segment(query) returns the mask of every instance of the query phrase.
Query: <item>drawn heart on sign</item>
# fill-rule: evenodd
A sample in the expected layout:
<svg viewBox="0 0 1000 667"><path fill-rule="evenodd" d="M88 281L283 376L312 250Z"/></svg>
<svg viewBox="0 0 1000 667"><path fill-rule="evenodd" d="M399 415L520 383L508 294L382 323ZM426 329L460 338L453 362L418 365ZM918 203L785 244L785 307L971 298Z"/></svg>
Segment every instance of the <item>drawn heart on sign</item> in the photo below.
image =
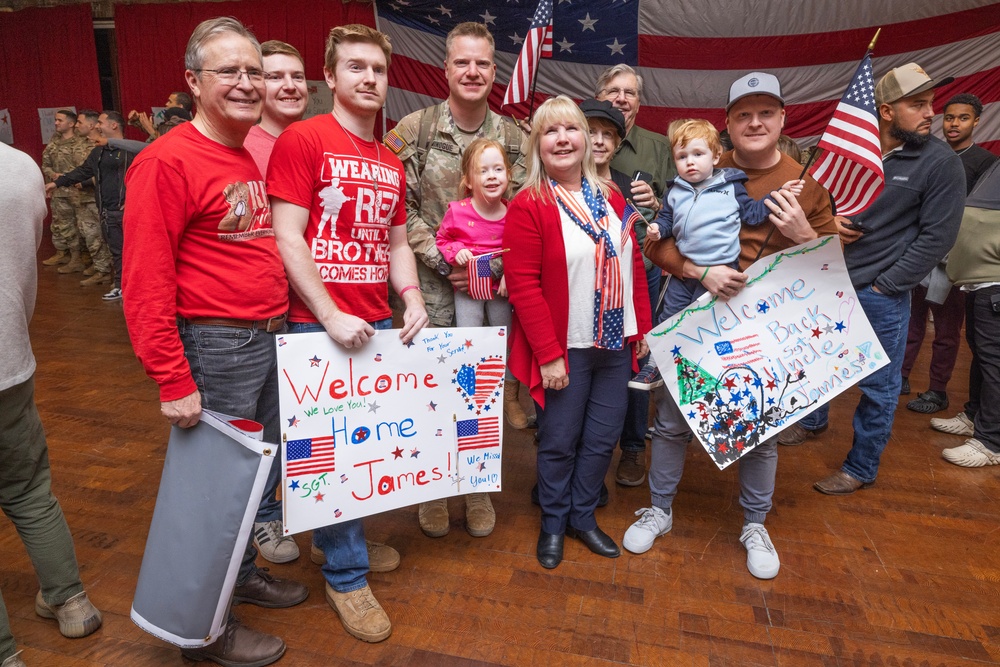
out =
<svg viewBox="0 0 1000 667"><path fill-rule="evenodd" d="M838 312L840 321L847 323L846 331L850 333L850 319L856 302L853 296L840 304ZM844 316L845 305L847 308L847 314L845 318Z"/></svg>
<svg viewBox="0 0 1000 667"><path fill-rule="evenodd" d="M499 394L500 386L503 380L505 365L503 359L499 357L487 357L474 364L462 364L456 371L456 376L454 382L470 410L475 410L477 414L490 410L494 398Z"/></svg>

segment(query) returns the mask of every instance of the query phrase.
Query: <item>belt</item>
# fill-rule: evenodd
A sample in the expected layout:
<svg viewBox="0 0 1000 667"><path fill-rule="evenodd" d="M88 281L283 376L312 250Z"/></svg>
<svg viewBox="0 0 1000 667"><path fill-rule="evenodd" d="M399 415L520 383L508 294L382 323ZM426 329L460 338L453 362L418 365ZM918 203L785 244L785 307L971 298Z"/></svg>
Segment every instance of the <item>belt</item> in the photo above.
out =
<svg viewBox="0 0 1000 667"><path fill-rule="evenodd" d="M187 322L197 325L224 326L237 328L261 330L271 333L278 331L285 325L287 314L283 314L264 320L257 321L226 318L214 318L210 317L198 318L187 318Z"/></svg>

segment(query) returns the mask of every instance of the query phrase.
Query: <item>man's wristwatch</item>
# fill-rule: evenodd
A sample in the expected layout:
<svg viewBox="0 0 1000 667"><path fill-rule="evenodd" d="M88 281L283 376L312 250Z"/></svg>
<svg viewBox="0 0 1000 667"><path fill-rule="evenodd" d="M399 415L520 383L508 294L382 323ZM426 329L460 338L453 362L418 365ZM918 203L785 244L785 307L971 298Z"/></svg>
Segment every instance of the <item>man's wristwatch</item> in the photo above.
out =
<svg viewBox="0 0 1000 667"><path fill-rule="evenodd" d="M442 259L438 261L435 269L438 274L442 276L448 276L452 271L453 267L446 260Z"/></svg>

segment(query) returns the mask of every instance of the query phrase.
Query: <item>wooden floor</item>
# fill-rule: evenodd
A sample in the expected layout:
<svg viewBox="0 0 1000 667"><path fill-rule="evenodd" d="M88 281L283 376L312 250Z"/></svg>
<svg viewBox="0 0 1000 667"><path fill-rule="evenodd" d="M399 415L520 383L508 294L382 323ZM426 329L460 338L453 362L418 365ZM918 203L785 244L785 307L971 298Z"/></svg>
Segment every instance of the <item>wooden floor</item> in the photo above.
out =
<svg viewBox="0 0 1000 667"><path fill-rule="evenodd" d="M292 565L270 565L273 573L307 582L311 597L293 610L237 609L248 624L280 634L289 645L282 666L367 665L829 665L916 666L1000 664L1000 470L966 470L942 461L940 451L961 439L929 430L926 418L901 408L876 486L845 498L822 497L810 485L840 465L852 439L850 421L857 394L853 392L834 401L832 428L819 439L797 448L781 447L774 507L767 524L782 561L780 575L772 581L757 581L746 571L735 470L719 472L701 450L690 449L687 471L675 504L675 527L645 555L603 559L568 539L564 563L554 571L542 570L533 554L540 518L529 500L535 456L530 431L506 433L504 491L493 496L499 521L488 538L474 539L463 530L461 501L452 500L452 531L435 541L419 532L415 507L368 519L368 537L390 543L403 555L396 572L370 575L370 584L394 623L391 638L373 646L349 637L325 601L320 571L309 562L305 535L297 539L305 555ZM37 584L21 544L10 523L0 519L0 582L15 635L31 667L176 666L187 664L177 649L142 632L129 619L130 606L158 484L168 428L159 415L156 390L133 357L119 304L102 303L99 288L80 288L78 279L42 269L32 338L37 359L37 401L47 432L55 489L72 530L85 585L92 600L104 612L104 627L89 638L68 641L32 611ZM597 513L601 526L619 542L636 509L649 504L648 487L626 488L614 485L610 474L611 504ZM952 384L950 417L964 402L969 352L964 351ZM926 389L926 353L911 378L915 391Z"/></svg>

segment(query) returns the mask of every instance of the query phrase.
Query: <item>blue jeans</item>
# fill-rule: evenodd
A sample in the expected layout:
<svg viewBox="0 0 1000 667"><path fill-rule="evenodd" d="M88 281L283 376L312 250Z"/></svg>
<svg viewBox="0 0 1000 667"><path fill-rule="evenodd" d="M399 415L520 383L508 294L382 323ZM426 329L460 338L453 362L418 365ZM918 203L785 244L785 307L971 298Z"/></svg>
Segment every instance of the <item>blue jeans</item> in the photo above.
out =
<svg viewBox="0 0 1000 667"><path fill-rule="evenodd" d="M178 326L180 336L193 378L200 392L203 408L229 415L253 420L263 425L263 440L270 443L279 443L280 436L277 364L276 360L275 335L261 330L212 325L199 325L180 320ZM257 553L251 538L247 545L237 580L238 585L244 583L256 571L255 560ZM279 466L272 461L271 473Z"/></svg>
<svg viewBox="0 0 1000 667"><path fill-rule="evenodd" d="M577 530L588 531L597 526L594 514L603 481L609 466L627 406L627 384L631 371L631 353L627 347L619 352L594 348L568 350L569 385L561 390L546 389L544 417L539 426L540 439L537 452L537 473L540 505L542 509L541 530L550 534L564 534L567 523Z"/></svg>
<svg viewBox="0 0 1000 667"><path fill-rule="evenodd" d="M649 392L633 389L627 389L628 401L619 443L621 451L645 451L645 435L649 421ZM659 293L661 269L654 265L646 274L651 311L655 308ZM640 369L650 358L650 354L638 360ZM654 314L653 322L657 322Z"/></svg>
<svg viewBox="0 0 1000 667"><path fill-rule="evenodd" d="M367 587L366 577L369 571L369 562L363 525L361 519L355 519L315 529L312 537L314 544L324 552L326 561L321 569L325 579L334 590L340 593L347 593ZM323 324L307 322L290 322L289 333L325 332ZM392 319L388 319L368 323L377 330L388 330L392 328Z"/></svg>
<svg viewBox="0 0 1000 667"><path fill-rule="evenodd" d="M854 437L852 446L842 467L843 472L865 483L872 483L877 475L881 455L887 444L891 433L901 386L901 371L907 338L909 315L909 292L892 295L877 293L869 285L857 290L859 302L890 361L888 365L862 380L859 385L862 394L853 419Z"/></svg>
<svg viewBox="0 0 1000 667"><path fill-rule="evenodd" d="M828 402L811 412L801 419L798 423L801 427L811 431L814 431L825 427L829 421L830 403Z"/></svg>

